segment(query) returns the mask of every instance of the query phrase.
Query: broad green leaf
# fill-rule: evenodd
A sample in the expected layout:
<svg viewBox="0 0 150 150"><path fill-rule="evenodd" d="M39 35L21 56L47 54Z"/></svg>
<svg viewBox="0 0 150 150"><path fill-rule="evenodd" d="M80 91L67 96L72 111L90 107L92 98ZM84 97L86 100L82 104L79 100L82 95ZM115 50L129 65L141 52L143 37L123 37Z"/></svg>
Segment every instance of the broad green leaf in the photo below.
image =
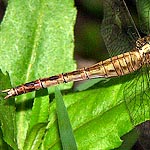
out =
<svg viewBox="0 0 150 150"><path fill-rule="evenodd" d="M76 12L73 0L64 0L63 2L52 0L51 1L47 0L39 1L41 0L23 1L15 0L17 1L9 1L5 16L1 24L0 29L0 67L3 73L8 72L10 76L10 80L13 87L23 83L34 80L38 78L47 77L59 73L70 71L75 69L75 64L73 58L73 40L73 28L75 21ZM17 124L17 140L19 149L23 148L28 128L32 127L38 120L45 120L47 116L47 111L44 119L40 118L44 115L41 113L39 118L35 119L36 122L32 121L35 120L31 116L31 109L33 104L34 92L23 95L16 98L17 108L16 118ZM72 84L65 84L60 87L62 89L66 89L70 88ZM41 111L47 108L44 104L38 104L38 107L42 106ZM49 94L53 89L49 88ZM34 111L35 113L37 108L33 108ZM10 85L6 87L10 89ZM37 102L40 99L36 98ZM31 118L31 125L29 123ZM5 89L5 87L1 89Z"/></svg>
<svg viewBox="0 0 150 150"><path fill-rule="evenodd" d="M68 111L69 116L73 130L76 141L79 149L112 149L120 146L122 142L120 138L122 136L130 130L132 129L132 125L130 121L130 118L123 99L123 87L121 82L122 78L117 78L112 80L105 84L101 84L94 88L86 91L69 94L65 95L63 98ZM50 109L51 110L50 115L50 121L48 129L43 141L42 146L45 149L61 149L58 129L57 124L57 119L55 114L56 112L55 107L56 107L54 102Z"/></svg>
<svg viewBox="0 0 150 150"><path fill-rule="evenodd" d="M2 72L8 71L10 75L11 82L13 86L42 77L47 77L54 74L73 70L75 66L73 58L73 28L75 17L76 12L73 6L73 1L67 0L60 4L59 2L46 0L40 1L21 1L18 0L14 1L9 1L7 9L6 14L0 27L0 44L0 60L0 67L2 68ZM71 87L68 83L67 85L62 85L66 88Z"/></svg>
<svg viewBox="0 0 150 150"><path fill-rule="evenodd" d="M58 88L56 88L55 92L56 108L57 115L58 121L59 130L61 141L62 146L63 150L77 150L77 147L74 136L70 122L68 115L67 110L64 104L62 95L61 94Z"/></svg>
<svg viewBox="0 0 150 150"><path fill-rule="evenodd" d="M137 88L140 88L137 91L137 98L134 106L138 113L136 117L139 117L139 119L135 118L132 119L137 119L135 125L140 124L143 120L140 118L143 118L143 113L141 113L143 108L147 111L147 106L145 106L139 107L139 101L141 101L140 96L141 95L140 86L138 87L138 82L133 78L136 74L128 75L127 76L113 79L108 82L104 84L103 83L99 83L89 90L65 95L63 98L68 111L69 116L78 148L79 149L98 149L107 150L116 148L120 146L123 142L120 137L129 132L134 127L130 119L130 115L127 109L124 99L124 87L133 81L137 84ZM56 111L55 109L56 107L54 102L50 109L51 110L50 115L50 121L48 129L43 141L42 146L46 149L61 149L58 129L57 122ZM148 113L145 113L145 119L150 116ZM139 81L139 84L141 84L141 80L144 76L143 75ZM132 86L128 89L131 90ZM129 83L127 82L129 79ZM130 82L129 77L131 80Z"/></svg>
<svg viewBox="0 0 150 150"><path fill-rule="evenodd" d="M17 148L17 142L16 137L17 135L16 130L16 126L15 109L15 103L13 98L8 101L3 100L3 98L4 94L0 93L0 115L1 127L3 140L11 147L15 150L19 148ZM9 81L9 77L7 73L7 75L4 75L1 71L0 69L0 89L5 88L8 86L10 86L10 83L9 82L5 82L5 81Z"/></svg>

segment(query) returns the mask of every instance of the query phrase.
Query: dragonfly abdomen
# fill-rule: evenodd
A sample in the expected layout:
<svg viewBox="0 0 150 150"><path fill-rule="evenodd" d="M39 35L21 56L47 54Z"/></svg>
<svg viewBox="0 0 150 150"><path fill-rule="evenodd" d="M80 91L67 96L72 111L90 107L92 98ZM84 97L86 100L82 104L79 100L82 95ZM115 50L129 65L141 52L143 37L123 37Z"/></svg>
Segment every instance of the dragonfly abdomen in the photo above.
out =
<svg viewBox="0 0 150 150"><path fill-rule="evenodd" d="M102 61L90 67L85 69L86 72L89 78L93 78L104 77L104 78L113 77L121 76L127 74L128 74L137 70L141 67L143 63L142 63L143 61L141 57L139 52L137 51L132 51L134 52L129 52L115 56L104 61Z"/></svg>
<svg viewBox="0 0 150 150"><path fill-rule="evenodd" d="M62 83L66 83L72 81L86 80L87 79L102 77L106 78L111 77L121 76L133 72L141 67L143 63L142 64L143 61L138 51L132 51L134 52L129 52L115 56L104 61L102 61L92 66L87 68L83 68L78 70L62 74L60 74L46 78L40 79L27 83L21 85L11 89L6 90L2 91L5 92L8 94L5 98L5 99L10 97L19 95L37 90L43 88L48 88L46 87L57 85Z"/></svg>
<svg viewBox="0 0 150 150"><path fill-rule="evenodd" d="M6 92L7 94L8 95L4 98L6 99L13 96L17 96L22 94L30 92L43 88L48 88L46 87L57 85L62 83L66 83L72 81L76 81L88 79L88 77L85 71L85 68L83 68L72 72L64 73L53 76L46 78L40 79L30 82L23 84L11 89L8 89L1 92Z"/></svg>

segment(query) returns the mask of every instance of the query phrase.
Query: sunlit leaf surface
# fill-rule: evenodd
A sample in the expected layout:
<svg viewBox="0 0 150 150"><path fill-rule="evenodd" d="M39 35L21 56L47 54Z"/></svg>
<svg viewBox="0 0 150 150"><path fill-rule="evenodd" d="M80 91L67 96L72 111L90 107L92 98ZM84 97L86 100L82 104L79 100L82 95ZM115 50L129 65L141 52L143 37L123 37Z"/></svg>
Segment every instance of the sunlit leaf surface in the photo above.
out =
<svg viewBox="0 0 150 150"><path fill-rule="evenodd" d="M76 11L74 7L74 2L69 0L65 0L61 3L55 0L51 1L46 0L42 1L38 0L28 1L21 1L18 0L14 1L9 1L5 15L0 27L0 67L3 73L9 72L10 79L12 86L16 86L23 83L37 79L37 78L46 77L59 73L70 71L76 69L75 64L73 58L73 40L73 27L74 27ZM17 130L17 141L19 149L23 149L24 143L28 129L34 125L46 119L48 115L47 112L48 105L41 104L43 103L48 104L49 100L47 95L47 97L43 102L39 103L37 107L33 107L33 112L31 113L31 109L33 105L35 106L38 104L33 104L34 92L24 95L17 98L16 112ZM61 89L66 89L70 88L72 84L61 85ZM30 117L31 114L35 114L39 114L38 118ZM9 86L0 88L2 89L11 88L10 84ZM42 98L36 98L37 101L41 101ZM51 90L53 89L49 89L49 94ZM44 112L47 114L42 115ZM42 111L45 109L46 111Z"/></svg>

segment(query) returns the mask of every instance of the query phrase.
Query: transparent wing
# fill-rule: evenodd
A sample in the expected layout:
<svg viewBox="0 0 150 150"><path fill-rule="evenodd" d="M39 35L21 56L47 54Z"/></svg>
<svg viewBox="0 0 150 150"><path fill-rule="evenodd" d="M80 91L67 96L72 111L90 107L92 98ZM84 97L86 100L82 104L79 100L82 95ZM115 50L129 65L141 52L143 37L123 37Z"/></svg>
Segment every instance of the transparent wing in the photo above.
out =
<svg viewBox="0 0 150 150"><path fill-rule="evenodd" d="M149 93L150 87L149 69L148 67L143 67L135 73L134 73L131 75L135 78L126 83L124 90L124 98L129 112L131 116L132 123L136 126L140 121L142 122L147 120L150 119L150 91Z"/></svg>
<svg viewBox="0 0 150 150"><path fill-rule="evenodd" d="M118 55L125 52L130 51L135 47L135 43L136 41L140 36L130 14L124 1L125 0L105 0L103 1L104 13L104 17L102 22L101 31L105 44L109 53L111 57L115 55Z"/></svg>
<svg viewBox="0 0 150 150"><path fill-rule="evenodd" d="M139 18L139 22L141 31L146 34L150 34L150 0L137 0L137 3L136 4Z"/></svg>
<svg viewBox="0 0 150 150"><path fill-rule="evenodd" d="M135 72L137 73L132 74L133 79L127 82L124 89L124 97L127 109L128 109L131 121L132 121L133 126L137 126L140 123L142 123L142 124L137 127L137 130L139 134L139 141L142 146L146 148L147 147L149 147L150 150L150 146L149 142L150 138L149 132L150 134L150 122L148 121L150 118L150 75L149 73L150 69L148 65ZM145 122L143 123L141 122Z"/></svg>

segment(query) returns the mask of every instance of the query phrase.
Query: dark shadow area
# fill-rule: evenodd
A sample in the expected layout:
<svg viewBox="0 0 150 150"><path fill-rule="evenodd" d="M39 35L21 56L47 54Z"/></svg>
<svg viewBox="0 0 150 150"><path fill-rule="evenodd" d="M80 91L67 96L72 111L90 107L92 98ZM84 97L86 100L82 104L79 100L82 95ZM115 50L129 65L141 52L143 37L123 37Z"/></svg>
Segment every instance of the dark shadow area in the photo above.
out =
<svg viewBox="0 0 150 150"><path fill-rule="evenodd" d="M7 5L7 1L5 0L0 0L0 23L1 23L5 14L6 9Z"/></svg>

